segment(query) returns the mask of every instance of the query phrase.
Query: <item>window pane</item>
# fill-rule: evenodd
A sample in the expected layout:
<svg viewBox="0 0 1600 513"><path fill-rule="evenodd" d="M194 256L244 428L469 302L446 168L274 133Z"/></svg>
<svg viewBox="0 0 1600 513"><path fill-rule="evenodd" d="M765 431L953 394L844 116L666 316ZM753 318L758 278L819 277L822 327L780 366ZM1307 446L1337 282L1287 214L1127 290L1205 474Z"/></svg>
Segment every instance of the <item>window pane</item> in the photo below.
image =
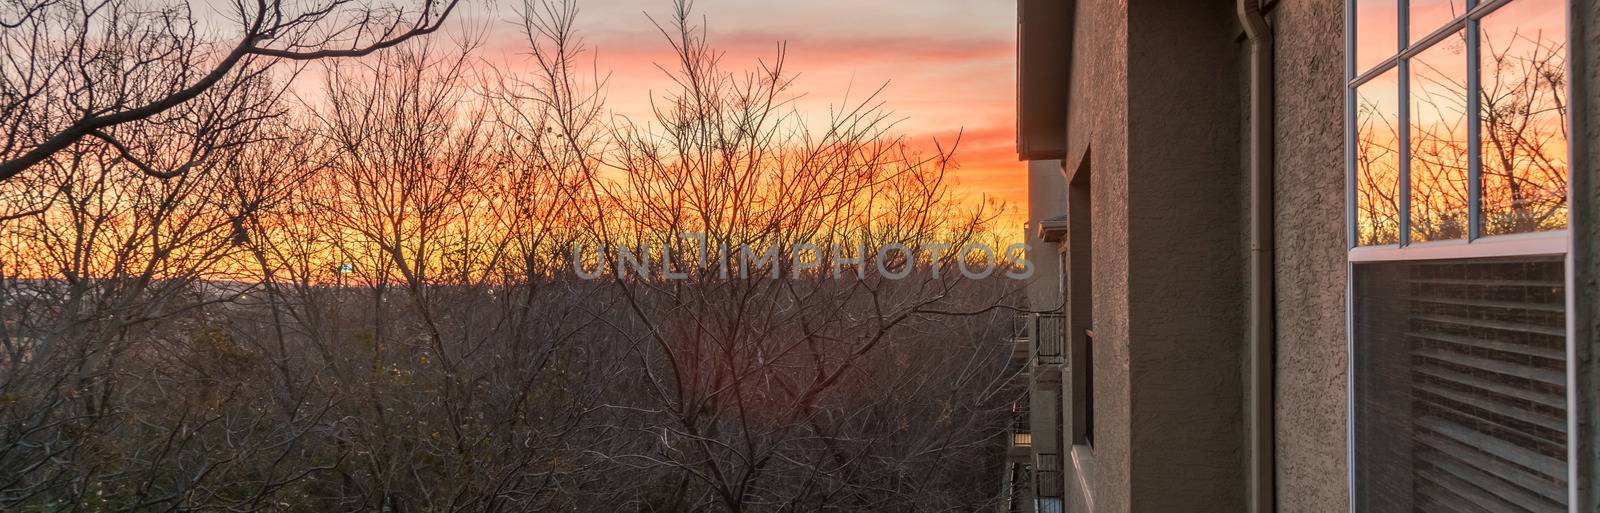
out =
<svg viewBox="0 0 1600 513"><path fill-rule="evenodd" d="M1355 510L1366 513L1566 511L1566 381L1564 265L1562 257L1520 257L1514 258L1361 264L1354 268L1353 346Z"/></svg>
<svg viewBox="0 0 1600 513"><path fill-rule="evenodd" d="M1567 178L1565 4L1564 0L1517 0L1483 18L1480 44L1482 168L1483 209L1482 218L1484 236L1559 229L1567 227Z"/></svg>
<svg viewBox="0 0 1600 513"><path fill-rule="evenodd" d="M1451 21L1464 14L1466 10L1465 0L1411 0L1409 4L1408 33L1410 41L1414 43L1439 30Z"/></svg>
<svg viewBox="0 0 1600 513"><path fill-rule="evenodd" d="M1355 153L1357 224L1357 246L1395 244L1399 242L1398 176L1399 169L1398 134L1399 121L1397 70L1390 70L1361 85L1356 91L1356 144Z"/></svg>
<svg viewBox="0 0 1600 513"><path fill-rule="evenodd" d="M1464 32L1458 32L1412 58L1409 65L1410 145L1411 242L1467 238L1469 220L1468 203L1469 194L1468 177L1467 55Z"/></svg>
<svg viewBox="0 0 1600 513"><path fill-rule="evenodd" d="M1357 0L1355 17L1356 29L1355 33L1356 41L1356 74L1360 74L1398 52L1398 0Z"/></svg>

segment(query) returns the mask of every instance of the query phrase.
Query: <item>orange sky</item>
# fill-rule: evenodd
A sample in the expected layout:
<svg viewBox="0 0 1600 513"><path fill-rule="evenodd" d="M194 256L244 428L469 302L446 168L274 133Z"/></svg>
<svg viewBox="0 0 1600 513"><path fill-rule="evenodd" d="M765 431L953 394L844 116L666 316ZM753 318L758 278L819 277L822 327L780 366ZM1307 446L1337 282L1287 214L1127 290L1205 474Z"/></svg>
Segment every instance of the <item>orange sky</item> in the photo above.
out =
<svg viewBox="0 0 1600 513"><path fill-rule="evenodd" d="M881 98L902 119L896 129L914 143L931 146L935 138L947 146L961 130L956 177L968 202L995 201L1011 205L999 228L1020 225L1026 201L1025 164L1018 161L1014 149L1015 0L951 0L936 2L900 0L696 0L693 7L708 23L710 44L726 53L723 63L727 70L752 69L763 59L770 62L780 41L788 45L786 68L799 74L793 89L806 94L796 105L805 118L825 120L829 107L860 98L887 83ZM648 99L669 89L670 83L654 62L672 63L670 50L646 14L663 21L670 16L671 0L580 0L578 25L586 47L596 55L601 71L610 70L606 102L616 113L638 119L649 119ZM478 11L464 18L470 24L488 25L488 50L516 63L523 46L514 27L507 21L513 10L504 2L494 13Z"/></svg>

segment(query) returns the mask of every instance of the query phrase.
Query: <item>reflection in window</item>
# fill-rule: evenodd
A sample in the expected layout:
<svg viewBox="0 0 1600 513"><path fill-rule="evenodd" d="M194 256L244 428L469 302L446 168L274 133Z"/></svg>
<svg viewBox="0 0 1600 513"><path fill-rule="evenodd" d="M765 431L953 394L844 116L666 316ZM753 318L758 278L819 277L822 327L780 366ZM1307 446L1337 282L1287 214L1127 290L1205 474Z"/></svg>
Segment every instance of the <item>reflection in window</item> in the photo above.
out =
<svg viewBox="0 0 1600 513"><path fill-rule="evenodd" d="M1398 129L1399 125L1398 104L1397 71L1391 69L1356 89L1357 109L1356 127L1357 133L1355 153L1357 208L1357 245L1397 244L1399 239L1398 179L1399 175Z"/></svg>
<svg viewBox="0 0 1600 513"><path fill-rule="evenodd" d="M1469 219L1467 86L1467 61L1464 32L1458 32L1412 58L1409 65L1410 167L1410 242L1467 238Z"/></svg>
<svg viewBox="0 0 1600 513"><path fill-rule="evenodd" d="M1558 254L1448 260L1408 260L1427 253L1383 250L1366 254L1393 261L1352 265L1352 507L1364 513L1568 511L1566 340L1564 255ZM1405 27L1394 35L1407 45L1396 68L1354 75L1348 91L1353 115L1351 148L1355 246L1446 240L1565 228L1567 179L1565 15L1570 0L1408 0ZM1362 41L1382 38L1362 21L1363 9L1381 2L1356 2L1354 34L1359 32L1352 62L1363 67L1384 61ZM1508 240L1510 252L1534 251Z"/></svg>
<svg viewBox="0 0 1600 513"><path fill-rule="evenodd" d="M1483 236L1566 228L1567 218L1566 190L1567 186L1566 83L1565 2L1561 0L1516 0L1483 19L1480 47L1481 100L1482 212Z"/></svg>
<svg viewBox="0 0 1600 513"><path fill-rule="evenodd" d="M1356 52L1355 61L1357 74L1363 73L1396 53L1399 45L1398 36L1398 0L1356 0L1355 29Z"/></svg>
<svg viewBox="0 0 1600 513"><path fill-rule="evenodd" d="M1465 13L1466 9L1465 0L1410 0L1409 5L1408 20L1409 24L1408 31L1410 42L1415 43L1442 28L1447 24Z"/></svg>

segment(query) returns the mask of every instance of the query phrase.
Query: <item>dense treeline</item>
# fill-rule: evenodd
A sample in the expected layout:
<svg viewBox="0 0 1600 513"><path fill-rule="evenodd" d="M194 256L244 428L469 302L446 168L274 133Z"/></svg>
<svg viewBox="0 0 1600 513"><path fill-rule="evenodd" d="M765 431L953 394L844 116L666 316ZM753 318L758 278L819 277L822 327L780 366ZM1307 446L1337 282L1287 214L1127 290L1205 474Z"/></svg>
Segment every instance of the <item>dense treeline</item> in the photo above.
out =
<svg viewBox="0 0 1600 513"><path fill-rule="evenodd" d="M992 503L1010 405L1020 393L1001 338L1012 326L1018 280L962 277L956 251L920 251L887 263L908 276L831 271L842 254L813 250L818 271L724 277L699 265L703 247L955 248L986 241L992 213L963 206L947 182L951 151L918 152L892 133L893 119L874 98L847 105L824 123L799 119L781 53L760 70L729 72L681 2L661 29L679 61L664 65L680 88L655 100L655 120L611 118L575 28L574 4L529 2L517 10L531 66L511 73L483 63L476 38L430 36L454 3L391 9L338 1L294 15L280 2L243 6L244 42L229 47L192 28L186 3L151 11L120 0L92 3L57 1L0 7L5 55L76 82L45 82L21 67L0 71L6 135L0 189L0 511L970 511ZM648 247L655 264L684 273L677 279L575 274L572 248ZM214 74L208 89L154 111L139 106L164 102ZM268 58L313 63L309 68L274 65Z"/></svg>

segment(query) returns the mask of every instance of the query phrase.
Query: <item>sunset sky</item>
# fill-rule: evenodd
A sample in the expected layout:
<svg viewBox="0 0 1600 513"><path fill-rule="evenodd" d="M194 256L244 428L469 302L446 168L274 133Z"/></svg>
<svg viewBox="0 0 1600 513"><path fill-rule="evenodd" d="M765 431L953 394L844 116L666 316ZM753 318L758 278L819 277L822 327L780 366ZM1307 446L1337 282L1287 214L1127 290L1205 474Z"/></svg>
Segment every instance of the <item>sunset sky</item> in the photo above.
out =
<svg viewBox="0 0 1600 513"><path fill-rule="evenodd" d="M856 100L887 84L881 97L901 120L896 129L912 142L930 147L935 139L948 146L962 130L956 176L967 201L1005 202L1011 211L997 228L1005 231L1018 224L1026 198L1025 166L1017 160L1014 147L1015 2L1010 0L957 0L937 2L902 0L698 0L692 5L708 24L710 45L725 52L723 69L733 71L757 68L759 58L770 62L780 42L787 43L787 69L799 74L793 89L806 95L796 105L808 119L826 119L829 107ZM672 63L670 48L646 15L665 22L671 15L671 0L582 0L578 23L586 47L598 58L599 69L610 71L606 102L616 113L639 119L649 119L648 99L670 89L671 84L654 63ZM509 5L501 4L497 21L489 24L489 47L515 61L522 49Z"/></svg>

